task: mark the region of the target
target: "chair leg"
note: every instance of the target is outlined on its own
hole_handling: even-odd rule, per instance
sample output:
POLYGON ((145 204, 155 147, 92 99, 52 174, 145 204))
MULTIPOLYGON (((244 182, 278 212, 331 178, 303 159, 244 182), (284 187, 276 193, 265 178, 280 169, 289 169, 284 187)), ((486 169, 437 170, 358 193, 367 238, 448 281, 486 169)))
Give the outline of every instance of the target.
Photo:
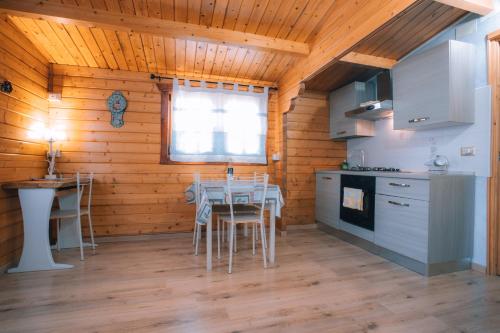
POLYGON ((256 238, 255 240, 256 232, 256 227, 255 229, 256 224, 254 223, 252 223, 252 248, 253 252, 252 252, 254 256, 256 253, 255 248, 256 238))
POLYGON ((197 224, 195 226, 195 236, 196 234, 195 241, 195 256, 199 255, 198 254, 198 249, 200 238, 199 239, 198 235, 201 231, 201 225, 197 224))
POLYGON ((237 224, 234 224, 234 229, 235 229, 233 234, 234 236, 234 253, 238 252, 237 251, 237 224))
POLYGON ((263 227, 264 233, 263 232, 264 238, 263 236, 262 241, 264 244, 266 250, 267 248, 267 241, 266 228, 265 223, 263 223, 263 227))
POLYGON ((233 233, 234 235, 234 230, 235 224, 231 223, 230 225, 229 223, 229 232, 230 236, 229 243, 229 260, 228 273, 231 274, 232 272, 232 266, 233 252, 234 238, 233 233))
POLYGON ((90 213, 89 211, 88 217, 89 227, 91 242, 93 252, 95 255, 95 244, 93 230, 92 222, 90 213))
POLYGON ((77 231, 79 239, 80 245, 80 252, 82 262, 84 260, 83 243, 82 233, 81 226, 81 218, 79 215, 77 218, 77 231))
POLYGON ((218 253, 217 258, 220 259, 221 259, 221 255, 220 236, 220 216, 217 216, 217 237, 218 253))
POLYGON ((226 242, 225 235, 225 226, 226 222, 223 221, 222 224, 222 243, 225 243, 226 242))
POLYGON ((197 225, 196 221, 195 221, 193 233, 193 245, 194 247, 197 239, 197 225))
MULTIPOLYGON (((266 251, 264 241, 261 242, 262 246, 262 252, 264 264, 264 268, 267 268, 267 262, 266 251)), ((264 239, 264 224, 262 223, 260 223, 261 231, 261 238, 264 239)))

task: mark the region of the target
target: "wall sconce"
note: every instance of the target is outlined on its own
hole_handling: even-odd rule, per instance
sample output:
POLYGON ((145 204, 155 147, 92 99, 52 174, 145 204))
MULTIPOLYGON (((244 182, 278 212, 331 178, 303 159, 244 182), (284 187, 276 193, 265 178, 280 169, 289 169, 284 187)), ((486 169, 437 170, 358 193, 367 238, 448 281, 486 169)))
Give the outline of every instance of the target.
POLYGON ((0 84, 0 91, 4 93, 10 94, 13 90, 12 83, 10 81, 6 80, 0 84))
POLYGON ((57 127, 53 128, 47 128, 42 124, 39 123, 32 126, 28 136, 34 139, 42 139, 48 142, 47 161, 49 163, 48 172, 47 176, 46 174, 44 179, 55 179, 58 177, 54 174, 56 161, 55 160, 56 157, 61 157, 61 151, 58 149, 54 149, 54 143, 60 141, 66 141, 66 134, 62 129, 57 127))

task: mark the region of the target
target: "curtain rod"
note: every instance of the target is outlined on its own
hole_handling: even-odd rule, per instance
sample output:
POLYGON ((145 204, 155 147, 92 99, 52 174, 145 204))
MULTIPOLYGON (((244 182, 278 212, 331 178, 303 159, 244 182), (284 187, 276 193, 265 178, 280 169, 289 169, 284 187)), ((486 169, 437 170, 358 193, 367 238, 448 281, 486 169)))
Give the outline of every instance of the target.
POLYGON ((255 85, 247 83, 230 82, 224 81, 210 80, 196 79, 186 78, 175 76, 166 76, 156 75, 152 73, 150 75, 150 79, 153 80, 158 80, 158 81, 171 79, 172 80, 178 78, 176 79, 183 80, 196 81, 200 82, 203 81, 211 83, 218 83, 220 82, 224 84, 228 84, 232 85, 237 84, 240 86, 251 86, 264 88, 267 87, 270 89, 277 89, 277 85, 268 86, 270 85, 255 85))

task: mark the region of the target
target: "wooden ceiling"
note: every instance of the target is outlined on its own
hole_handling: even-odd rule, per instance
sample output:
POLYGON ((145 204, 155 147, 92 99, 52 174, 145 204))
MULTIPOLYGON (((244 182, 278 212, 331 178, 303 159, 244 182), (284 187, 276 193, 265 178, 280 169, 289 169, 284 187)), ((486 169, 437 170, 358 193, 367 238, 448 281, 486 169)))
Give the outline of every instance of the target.
MULTIPOLYGON (((399 60, 425 42, 467 14, 468 12, 431 0, 423 0, 410 7, 390 21, 384 26, 360 42, 349 51, 392 60, 399 60)), ((306 89, 321 91, 331 91, 351 82, 365 80, 375 74, 378 70, 374 67, 357 65, 339 60, 341 56, 326 69, 305 83, 306 89)))
MULTIPOLYGON (((9 19, 33 42, 51 63, 109 69, 127 70, 210 80, 219 80, 266 85, 275 85, 285 73, 293 67, 295 62, 309 52, 309 48, 315 46, 315 37, 331 16, 334 8, 341 11, 332 1, 318 0, 26 0, 20 2, 13 0, 1 0, 1 15, 9 15, 9 19), (206 37, 211 34, 218 37, 212 39, 206 37)), ((305 83, 308 90, 329 91, 355 80, 362 80, 376 72, 376 68, 356 65, 352 63, 370 56, 383 66, 389 66, 465 15, 466 11, 431 0, 420 0, 336 59, 326 68, 305 83)))
MULTIPOLYGON (((257 81, 263 84, 271 84, 277 82, 282 75, 299 55, 201 41, 197 41, 91 27, 23 17, 9 16, 15 25, 37 46, 50 62, 60 64, 127 70, 220 80, 257 81)), ((304 43, 312 41, 325 16, 331 9, 333 1, 316 0, 108 0, 48 0, 55 3, 79 7, 83 9, 93 9, 200 25, 208 27, 226 29, 304 43)))

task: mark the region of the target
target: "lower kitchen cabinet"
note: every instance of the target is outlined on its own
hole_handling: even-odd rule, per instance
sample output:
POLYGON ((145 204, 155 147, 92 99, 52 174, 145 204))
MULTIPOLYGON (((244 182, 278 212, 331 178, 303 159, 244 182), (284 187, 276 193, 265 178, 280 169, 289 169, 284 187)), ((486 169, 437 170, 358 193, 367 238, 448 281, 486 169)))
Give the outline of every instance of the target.
POLYGON ((376 174, 376 183, 374 231, 365 230, 373 235, 369 237, 359 233, 360 228, 340 219, 340 211, 341 171, 316 173, 316 218, 321 229, 332 233, 336 236, 424 275, 432 275, 471 268, 474 210, 474 175, 458 173, 439 174, 425 174, 420 178, 403 178, 404 174, 388 176, 376 174))
POLYGON ((390 196, 377 194, 375 208, 375 244, 424 263, 427 263, 428 247, 429 202, 425 201, 390 196))
POLYGON ((316 220, 326 224, 332 227, 339 228, 339 212, 340 190, 340 174, 324 174, 318 173, 316 176, 316 201, 315 210, 316 220))

